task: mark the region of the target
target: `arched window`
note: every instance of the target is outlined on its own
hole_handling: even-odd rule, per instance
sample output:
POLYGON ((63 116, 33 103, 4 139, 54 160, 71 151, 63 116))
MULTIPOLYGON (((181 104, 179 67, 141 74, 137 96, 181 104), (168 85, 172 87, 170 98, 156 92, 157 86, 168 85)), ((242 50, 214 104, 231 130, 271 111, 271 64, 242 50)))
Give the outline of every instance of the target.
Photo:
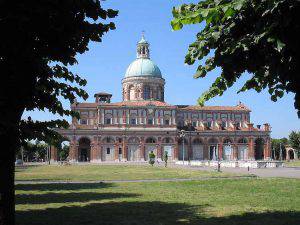
POLYGON ((148 86, 144 86, 144 98, 145 100, 150 99, 150 87, 148 86))
POLYGON ((130 86, 129 91, 129 98, 130 100, 134 100, 136 96, 135 95, 135 91, 134 86, 130 86))

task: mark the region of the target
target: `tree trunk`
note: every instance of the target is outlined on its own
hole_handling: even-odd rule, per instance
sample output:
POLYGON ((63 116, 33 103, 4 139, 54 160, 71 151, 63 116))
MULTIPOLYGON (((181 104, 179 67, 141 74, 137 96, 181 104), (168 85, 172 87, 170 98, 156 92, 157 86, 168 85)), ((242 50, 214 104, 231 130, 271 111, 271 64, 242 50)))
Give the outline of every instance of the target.
POLYGON ((18 148, 20 147, 19 142, 19 131, 18 127, 23 111, 12 106, 13 104, 9 106, 5 104, 8 108, 2 108, 3 105, 1 103, 0 119, 1 117, 0 132, 1 141, 0 158, 0 225, 11 225, 15 224, 15 207, 14 170, 15 154, 18 148))

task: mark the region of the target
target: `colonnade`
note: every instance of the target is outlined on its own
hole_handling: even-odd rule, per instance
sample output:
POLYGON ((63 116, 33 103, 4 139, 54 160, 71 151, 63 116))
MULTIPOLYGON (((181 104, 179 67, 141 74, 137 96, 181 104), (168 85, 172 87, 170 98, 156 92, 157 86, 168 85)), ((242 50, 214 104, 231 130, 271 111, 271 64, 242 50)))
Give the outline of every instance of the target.
MULTIPOLYGON (((219 138, 211 137, 199 138, 200 141, 196 142, 196 137, 185 141, 182 147, 182 140, 178 137, 171 137, 169 142, 165 142, 166 139, 161 137, 150 139, 146 137, 137 138, 132 141, 134 137, 113 138, 101 139, 96 136, 92 138, 82 137, 77 140, 75 136, 70 142, 69 153, 69 159, 71 162, 84 161, 96 162, 109 161, 143 161, 148 160, 148 155, 150 151, 153 151, 156 156, 157 160, 162 160, 165 151, 167 151, 171 161, 183 160, 183 147, 185 152, 185 160, 268 160, 271 156, 271 146, 269 138, 263 139, 261 146, 255 141, 259 138, 252 137, 246 138, 246 142, 240 143, 238 139, 229 139, 233 142, 228 143, 226 138, 219 138), (85 142, 81 143, 84 138, 85 142)), ((51 158, 53 162, 58 160, 57 148, 51 148, 51 158)))

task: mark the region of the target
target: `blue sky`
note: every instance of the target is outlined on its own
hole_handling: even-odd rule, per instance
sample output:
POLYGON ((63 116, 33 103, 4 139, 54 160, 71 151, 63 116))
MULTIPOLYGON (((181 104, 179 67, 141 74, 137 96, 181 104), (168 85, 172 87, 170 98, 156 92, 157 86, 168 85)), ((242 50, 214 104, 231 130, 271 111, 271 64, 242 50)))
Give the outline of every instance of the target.
MULTIPOLYGON (((182 4, 196 1, 162 0, 151 0, 146 1, 138 0, 120 1, 122 0, 108 0, 102 3, 104 8, 111 8, 119 10, 119 16, 111 21, 115 22, 117 29, 106 34, 103 39, 103 43, 90 43, 89 47, 90 51, 82 55, 78 55, 78 65, 69 68, 74 72, 79 74, 89 82, 85 88, 90 96, 88 101, 93 102, 94 100, 93 96, 95 92, 105 91, 113 94, 112 101, 121 101, 122 97, 121 86, 121 80, 125 73, 127 66, 136 58, 136 44, 141 37, 141 33, 144 29, 146 39, 150 42, 151 54, 151 58, 159 67, 166 81, 165 94, 165 99, 168 103, 175 104, 196 104, 197 98, 210 86, 221 70, 216 70, 210 73, 206 78, 200 79, 192 79, 196 66, 189 66, 184 64, 184 58, 188 45, 194 41, 196 33, 201 29, 200 25, 194 25, 185 27, 180 31, 172 31, 170 24, 172 17, 172 7, 182 4)), ((293 104, 293 95, 290 94, 275 103, 271 101, 267 92, 259 93, 252 91, 240 94, 235 94, 249 75, 245 75, 245 77, 239 81, 221 97, 217 97, 207 102, 206 105, 236 105, 240 100, 252 110, 251 119, 254 124, 270 123, 272 127, 272 138, 286 137, 291 130, 299 130, 300 125, 300 121, 297 117, 293 104)), ((34 119, 47 120, 58 117, 46 112, 25 112, 24 117, 31 115, 34 119)), ((68 103, 64 102, 65 107, 69 107, 68 103)))

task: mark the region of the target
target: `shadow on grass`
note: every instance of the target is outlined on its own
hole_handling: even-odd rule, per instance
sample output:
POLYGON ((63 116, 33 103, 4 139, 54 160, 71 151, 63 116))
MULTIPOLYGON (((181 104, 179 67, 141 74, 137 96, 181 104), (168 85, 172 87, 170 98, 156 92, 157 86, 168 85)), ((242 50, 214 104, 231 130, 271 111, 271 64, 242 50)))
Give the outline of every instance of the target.
POLYGON ((111 202, 107 203, 102 203, 92 204, 85 206, 74 206, 48 209, 42 210, 24 211, 16 213, 16 220, 18 225, 62 225, 79 225, 83 224, 96 225, 135 225, 171 225, 175 224, 206 225, 286 225, 295 225, 300 224, 300 212, 279 212, 249 213, 226 217, 210 217, 208 218, 203 215, 203 211, 206 206, 191 206, 186 204, 176 203, 150 202, 111 202))
POLYGON ((134 194, 111 193, 95 193, 92 189, 104 188, 111 187, 112 184, 107 183, 93 184, 86 183, 86 184, 28 184, 17 185, 16 190, 39 190, 48 192, 35 195, 31 194, 17 194, 17 204, 33 204, 70 203, 69 205, 57 208, 56 204, 50 206, 54 208, 37 209, 18 211, 16 213, 16 224, 19 225, 171 225, 175 224, 182 225, 277 225, 300 225, 300 212, 290 212, 274 211, 258 213, 254 212, 250 212, 239 215, 235 215, 224 217, 213 217, 208 215, 210 205, 191 205, 183 203, 171 203, 155 201, 139 201, 138 195, 134 194), (81 188, 87 192, 58 193, 57 190, 80 190, 81 188), (101 203, 87 203, 94 200, 109 200, 101 203))
POLYGON ((47 191, 51 191, 70 190, 89 189, 99 189, 112 187, 115 185, 112 183, 43 183, 45 184, 39 183, 35 184, 16 184, 15 186, 15 190, 30 191, 34 190, 47 191))
POLYGON ((137 197, 140 195, 134 194, 110 193, 106 193, 84 192, 80 192, 78 193, 50 193, 34 195, 35 194, 20 194, 16 195, 16 204, 44 204, 59 203, 63 203, 80 202, 97 201, 107 199, 126 198, 133 197, 137 197))

